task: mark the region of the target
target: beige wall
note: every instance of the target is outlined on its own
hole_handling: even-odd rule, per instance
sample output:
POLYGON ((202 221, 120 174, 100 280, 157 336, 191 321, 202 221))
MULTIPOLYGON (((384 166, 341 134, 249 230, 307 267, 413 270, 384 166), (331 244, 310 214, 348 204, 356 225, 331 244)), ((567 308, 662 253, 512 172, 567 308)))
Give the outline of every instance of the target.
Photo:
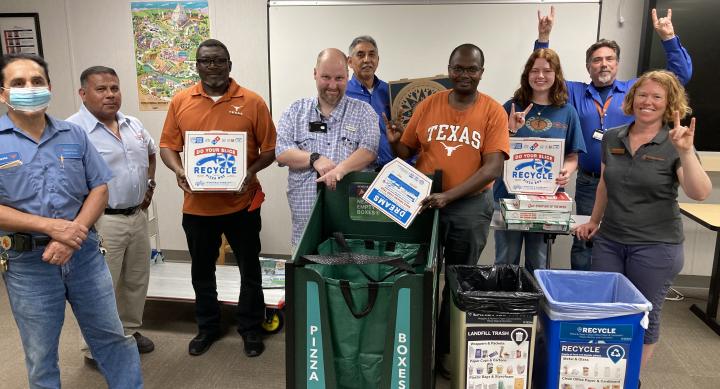
MULTIPOLYGON (((45 56, 50 65, 54 97, 49 113, 64 118, 76 111, 80 103, 77 93, 79 73, 88 66, 102 64, 114 67, 119 73, 124 94, 123 111, 141 119, 154 137, 159 139, 165 112, 139 112, 135 81, 129 0, 5 0, 0 3, 0 12, 39 12, 45 56)), ((228 44, 233 62, 232 76, 245 86, 257 92, 267 100, 269 96, 267 22, 267 6, 265 0, 209 0, 210 6, 212 36, 228 44)), ((617 40, 624 50, 619 75, 623 79, 634 76, 637 64, 642 18, 642 1, 604 0, 602 14, 601 37, 617 40), (618 7, 626 23, 621 26, 618 22, 618 7)), ((263 252, 273 254, 289 254, 290 219, 285 193, 287 171, 274 165, 261 173, 260 177, 268 196, 263 208, 264 229, 262 233, 263 252)), ((160 163, 157 174, 158 184, 156 195, 162 249, 186 250, 185 238, 180 225, 182 195, 171 173, 160 163)), ((691 274, 709 274, 713 235, 687 222, 688 239, 686 245, 687 261, 685 272, 691 274)), ((568 267, 569 239, 562 236, 554 249, 556 266, 568 267)), ((490 263, 495 253, 491 242, 482 258, 482 263, 490 263)), ((557 15, 559 23, 569 15, 557 15)), ((714 200, 718 200, 717 189, 713 194, 714 200)), ((298 39, 317 39, 314 37, 298 37, 298 39)), ((591 42, 577 42, 584 47, 591 42)), ((288 64, 288 72, 293 70, 292 64, 288 64)), ((273 112, 276 119, 282 112, 273 112)))

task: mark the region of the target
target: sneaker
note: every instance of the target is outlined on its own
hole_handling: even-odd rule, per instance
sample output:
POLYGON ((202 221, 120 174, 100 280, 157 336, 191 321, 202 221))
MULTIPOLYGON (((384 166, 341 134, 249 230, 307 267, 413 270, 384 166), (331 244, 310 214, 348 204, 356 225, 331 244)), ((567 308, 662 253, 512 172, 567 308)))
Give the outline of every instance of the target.
POLYGON ((136 341, 139 353, 143 354, 144 353, 148 353, 153 351, 155 347, 153 342, 148 338, 144 336, 138 332, 132 333, 132 335, 136 341))
POLYGON ((218 335, 213 333, 201 332, 189 342, 189 354, 195 356, 203 355, 218 338, 218 335))
POLYGON ((241 335, 243 339, 244 343, 244 351, 246 356, 251 357, 256 357, 262 354, 265 348, 263 342, 261 335, 256 331, 250 331, 246 333, 241 335))

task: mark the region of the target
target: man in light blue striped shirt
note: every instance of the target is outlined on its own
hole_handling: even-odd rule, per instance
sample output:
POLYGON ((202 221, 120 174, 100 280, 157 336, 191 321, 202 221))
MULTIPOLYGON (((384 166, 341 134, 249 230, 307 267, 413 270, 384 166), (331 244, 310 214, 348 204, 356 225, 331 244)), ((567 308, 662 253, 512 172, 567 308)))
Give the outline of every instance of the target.
MULTIPOLYGON (((121 95, 118 76, 112 68, 101 66, 94 66, 84 70, 80 77, 81 85, 79 93, 84 103, 78 112, 67 119, 83 128, 88 134, 90 140, 113 172, 113 178, 108 183, 109 197, 107 207, 95 225, 103 240, 103 246, 107 251, 105 257, 109 267, 115 289, 118 312, 126 334, 135 337, 140 354, 154 351, 154 343, 136 330, 141 326, 149 279, 150 244, 145 210, 150 204, 155 186, 156 145, 151 136, 138 119, 124 115, 119 111, 121 104, 121 95)), ((81 348, 88 359, 93 359, 84 343, 81 348)))
POLYGON ((343 52, 337 49, 324 49, 318 56, 314 74, 318 93, 318 97, 304 98, 296 101, 283 113, 277 127, 276 159, 280 165, 289 167, 287 195, 292 217, 292 245, 296 246, 308 221, 316 196, 318 183, 322 183, 334 190, 336 185, 347 173, 364 169, 376 161, 379 139, 379 118, 371 106, 364 102, 346 97, 345 92, 348 79, 347 58, 343 52))

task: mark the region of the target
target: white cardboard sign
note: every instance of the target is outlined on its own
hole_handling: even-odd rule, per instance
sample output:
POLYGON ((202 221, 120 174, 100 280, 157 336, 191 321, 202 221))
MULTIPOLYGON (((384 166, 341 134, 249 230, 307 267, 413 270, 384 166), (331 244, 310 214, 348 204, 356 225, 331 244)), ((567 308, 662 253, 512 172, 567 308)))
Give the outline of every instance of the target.
POLYGON ((185 136, 185 172, 191 191, 239 191, 246 176, 246 133, 242 132, 205 131, 186 131, 185 136))
POLYGON ((509 193, 516 194, 555 194, 558 188, 555 181, 562 167, 564 158, 564 139, 542 138, 519 138, 510 140, 510 148, 509 159, 505 161, 503 180, 509 193))
POLYGON ((397 158, 386 164, 364 194, 363 199, 400 225, 407 229, 418 214, 422 200, 430 194, 432 186, 432 180, 401 159, 397 158))

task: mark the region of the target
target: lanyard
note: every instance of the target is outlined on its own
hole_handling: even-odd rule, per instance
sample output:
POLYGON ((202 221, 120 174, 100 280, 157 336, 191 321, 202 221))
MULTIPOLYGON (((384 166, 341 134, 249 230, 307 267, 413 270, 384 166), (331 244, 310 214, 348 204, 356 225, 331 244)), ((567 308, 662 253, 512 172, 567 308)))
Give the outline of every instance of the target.
POLYGON ((604 133, 605 128, 604 123, 604 118, 612 100, 613 96, 609 96, 602 107, 600 105, 597 101, 593 99, 593 103, 594 103, 600 118, 600 126, 604 133))

